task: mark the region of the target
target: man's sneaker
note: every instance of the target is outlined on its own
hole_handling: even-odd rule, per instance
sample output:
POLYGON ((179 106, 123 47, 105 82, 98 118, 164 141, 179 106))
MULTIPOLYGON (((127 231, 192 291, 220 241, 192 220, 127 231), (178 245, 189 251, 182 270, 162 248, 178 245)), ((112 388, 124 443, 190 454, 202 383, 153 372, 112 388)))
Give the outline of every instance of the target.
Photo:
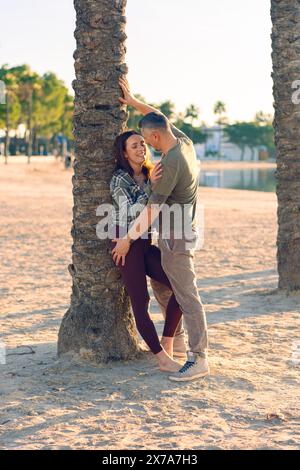
POLYGON ((188 352, 188 359, 184 365, 179 371, 180 372, 175 373, 171 376, 168 378, 173 381, 188 381, 203 377, 209 375, 210 371, 207 359, 193 354, 194 353, 188 352))

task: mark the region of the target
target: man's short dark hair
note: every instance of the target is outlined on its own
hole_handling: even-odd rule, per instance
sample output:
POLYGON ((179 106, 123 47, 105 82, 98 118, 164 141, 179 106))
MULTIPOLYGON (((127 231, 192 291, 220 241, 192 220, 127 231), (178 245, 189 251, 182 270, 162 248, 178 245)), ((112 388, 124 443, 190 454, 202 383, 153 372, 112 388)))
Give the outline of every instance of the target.
POLYGON ((157 112, 150 112, 142 118, 139 122, 138 126, 140 129, 145 128, 151 129, 168 130, 170 127, 169 122, 165 115, 161 113, 157 112))

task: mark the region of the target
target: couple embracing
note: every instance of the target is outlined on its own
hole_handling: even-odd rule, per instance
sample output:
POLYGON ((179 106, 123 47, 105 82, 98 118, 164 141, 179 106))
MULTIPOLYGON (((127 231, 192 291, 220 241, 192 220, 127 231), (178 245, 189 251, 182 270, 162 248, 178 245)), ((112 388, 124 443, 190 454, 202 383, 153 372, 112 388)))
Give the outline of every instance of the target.
POLYGON ((122 279, 130 299, 138 331, 157 360, 160 370, 170 373, 169 378, 175 381, 187 381, 206 376, 209 372, 207 353, 208 341, 205 312, 198 293, 194 263, 194 255, 197 238, 196 221, 196 208, 198 184, 198 166, 192 141, 182 132, 172 125, 162 113, 135 98, 132 94, 126 79, 121 77, 120 84, 123 96, 119 98, 122 103, 133 107, 144 116, 139 123, 140 132, 133 130, 126 131, 117 137, 114 144, 114 155, 116 162, 116 169, 111 180, 110 189, 115 211, 114 225, 117 235, 112 241, 112 255, 121 272, 122 279), (162 308, 165 319, 163 334, 160 340, 149 314, 149 295, 147 287, 147 275, 150 279, 154 294, 162 308), (155 165, 150 161, 147 145, 162 153, 161 161, 155 165), (152 226, 159 219, 159 229, 158 246, 152 244, 152 226), (174 206, 188 209, 179 213, 163 210, 174 206), (188 337, 188 350, 186 352, 183 323, 188 337), (183 365, 178 362, 180 357, 185 357, 186 361, 183 365), (165 213, 169 219, 166 224, 166 218, 165 213))

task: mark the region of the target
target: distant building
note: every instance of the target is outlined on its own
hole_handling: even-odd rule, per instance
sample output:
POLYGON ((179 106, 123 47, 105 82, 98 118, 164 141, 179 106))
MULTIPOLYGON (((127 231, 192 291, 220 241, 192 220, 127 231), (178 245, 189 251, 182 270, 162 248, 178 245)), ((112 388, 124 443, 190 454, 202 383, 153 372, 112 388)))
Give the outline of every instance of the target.
MULTIPOLYGON (((217 160, 219 159, 231 161, 241 161, 241 149, 237 145, 230 143, 219 125, 204 128, 203 131, 208 135, 206 142, 201 144, 195 144, 195 148, 198 158, 202 160, 209 159, 217 160)), ((267 156, 265 147, 261 146, 253 149, 253 150, 248 147, 245 148, 244 157, 244 161, 252 161, 265 160, 267 156)))

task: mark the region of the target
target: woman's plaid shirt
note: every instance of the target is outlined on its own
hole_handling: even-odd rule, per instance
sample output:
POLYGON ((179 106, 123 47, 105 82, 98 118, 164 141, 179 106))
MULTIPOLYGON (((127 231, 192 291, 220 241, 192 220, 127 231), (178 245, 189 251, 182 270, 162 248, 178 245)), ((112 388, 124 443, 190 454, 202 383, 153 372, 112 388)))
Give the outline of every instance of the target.
POLYGON ((148 202, 151 192, 151 183, 149 179, 144 188, 142 189, 130 175, 128 172, 122 169, 117 169, 113 175, 110 185, 110 191, 114 207, 114 211, 112 223, 128 229, 129 225, 135 220, 148 202))

